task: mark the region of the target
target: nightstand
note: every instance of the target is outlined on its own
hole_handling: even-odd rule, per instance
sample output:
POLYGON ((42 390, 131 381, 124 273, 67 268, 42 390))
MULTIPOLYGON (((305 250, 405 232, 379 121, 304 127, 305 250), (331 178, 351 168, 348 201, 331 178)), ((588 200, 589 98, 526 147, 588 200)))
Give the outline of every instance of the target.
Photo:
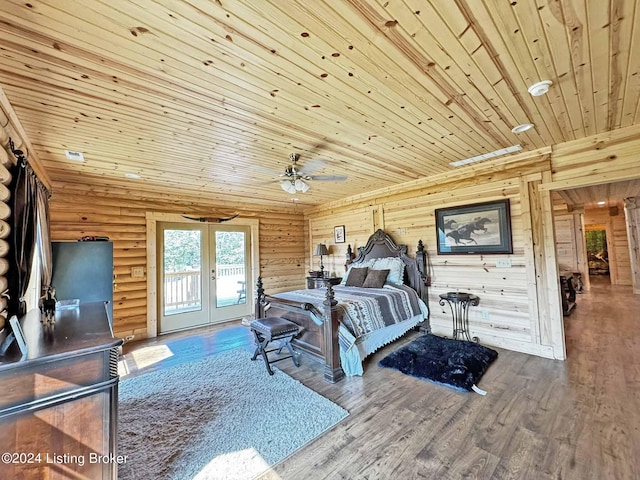
POLYGON ((340 277, 306 277, 307 283, 307 289, 313 289, 326 287, 325 286, 326 281, 332 285, 337 285, 341 282, 342 278, 340 277))

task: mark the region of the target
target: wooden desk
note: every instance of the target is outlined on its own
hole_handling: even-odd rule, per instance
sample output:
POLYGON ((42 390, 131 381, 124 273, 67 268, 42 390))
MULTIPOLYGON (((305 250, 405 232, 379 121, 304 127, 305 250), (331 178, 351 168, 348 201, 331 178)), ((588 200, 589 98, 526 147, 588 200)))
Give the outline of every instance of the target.
POLYGON ((113 338, 104 302, 82 304, 74 309, 57 311, 55 328, 52 335, 46 334, 40 322, 40 313, 37 309, 28 313, 21 321, 28 349, 27 358, 21 359, 15 344, 0 363, 0 454, 5 454, 0 463, 0 478, 41 479, 76 478, 117 479, 117 462, 125 460, 116 458, 117 420, 118 348, 123 340, 113 338), (7 463, 6 452, 14 455, 7 463))

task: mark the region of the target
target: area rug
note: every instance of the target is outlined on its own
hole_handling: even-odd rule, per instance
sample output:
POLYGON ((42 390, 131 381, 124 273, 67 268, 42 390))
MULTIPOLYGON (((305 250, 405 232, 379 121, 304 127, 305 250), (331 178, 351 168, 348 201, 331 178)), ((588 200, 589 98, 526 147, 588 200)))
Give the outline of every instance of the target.
POLYGON ((499 352, 476 343, 445 338, 433 335, 424 335, 393 352, 379 362, 379 366, 395 369, 405 374, 422 379, 428 380, 460 390, 475 390, 479 393, 486 393, 481 390, 474 388, 491 363, 497 358, 499 352))
POLYGON ((126 462, 118 467, 118 479, 251 479, 305 445, 346 417, 348 412, 277 369, 273 377, 269 375, 262 360, 250 361, 251 354, 242 348, 215 355, 199 362, 186 364, 121 381, 119 389, 118 455, 126 455, 126 462))

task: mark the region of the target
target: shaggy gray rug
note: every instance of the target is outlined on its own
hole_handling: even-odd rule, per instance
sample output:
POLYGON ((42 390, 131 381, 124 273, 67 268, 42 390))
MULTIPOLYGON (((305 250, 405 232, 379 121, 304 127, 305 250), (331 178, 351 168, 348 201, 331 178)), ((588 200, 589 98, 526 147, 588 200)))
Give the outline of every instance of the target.
POLYGON ((127 456, 126 462, 118 467, 118 479, 245 479, 254 477, 303 446, 346 417, 348 412, 277 369, 274 376, 269 376, 261 359, 250 361, 251 354, 242 348, 215 355, 204 360, 124 380, 119 386, 119 425, 118 454, 127 456))

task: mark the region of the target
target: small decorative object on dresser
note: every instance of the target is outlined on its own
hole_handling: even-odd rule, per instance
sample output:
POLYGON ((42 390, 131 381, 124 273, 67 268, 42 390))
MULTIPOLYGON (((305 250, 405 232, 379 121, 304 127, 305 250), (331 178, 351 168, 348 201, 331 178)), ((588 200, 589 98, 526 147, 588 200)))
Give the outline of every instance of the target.
POLYGON ((339 226, 335 226, 334 229, 334 243, 338 244, 339 243, 345 243, 345 227, 346 226, 343 225, 339 226))

